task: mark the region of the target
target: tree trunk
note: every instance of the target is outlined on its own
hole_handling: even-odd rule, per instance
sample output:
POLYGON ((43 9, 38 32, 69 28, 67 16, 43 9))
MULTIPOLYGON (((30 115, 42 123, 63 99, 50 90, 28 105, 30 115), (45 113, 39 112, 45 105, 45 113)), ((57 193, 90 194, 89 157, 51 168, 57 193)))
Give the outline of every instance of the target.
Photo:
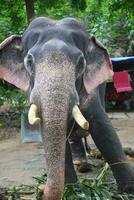
POLYGON ((25 0, 26 8, 26 10, 28 25, 33 18, 35 14, 34 11, 34 0, 25 0))

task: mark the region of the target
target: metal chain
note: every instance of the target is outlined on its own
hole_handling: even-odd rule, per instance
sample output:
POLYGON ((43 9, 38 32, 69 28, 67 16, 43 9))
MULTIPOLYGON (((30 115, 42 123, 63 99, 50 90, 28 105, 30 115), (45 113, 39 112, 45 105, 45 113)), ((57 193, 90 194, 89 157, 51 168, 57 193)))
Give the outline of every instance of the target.
POLYGON ((69 138, 72 132, 75 125, 75 121, 74 121, 72 126, 66 139, 66 143, 69 138))

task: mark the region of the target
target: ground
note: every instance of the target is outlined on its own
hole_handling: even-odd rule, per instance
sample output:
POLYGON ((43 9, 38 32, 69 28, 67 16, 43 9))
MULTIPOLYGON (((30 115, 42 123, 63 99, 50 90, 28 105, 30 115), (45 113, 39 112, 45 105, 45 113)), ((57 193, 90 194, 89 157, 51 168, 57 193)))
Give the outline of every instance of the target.
MULTIPOLYGON (((24 185, 33 185, 34 183, 32 176, 39 176, 45 173, 45 167, 44 154, 43 145, 40 143, 28 143, 22 144, 20 138, 20 128, 15 125, 10 127, 6 127, 2 125, 1 124, 0 133, 0 188, 4 187, 24 185)), ((133 112, 129 113, 117 113, 113 112, 115 113, 109 113, 109 117, 111 118, 112 123, 116 130, 119 136, 122 143, 123 147, 129 147, 133 148, 134 142, 134 126, 133 124, 134 114, 133 112)), ((94 145, 90 137, 89 136, 88 140, 91 145, 91 147, 94 147, 94 145)), ((88 176, 88 174, 85 175, 88 176)))

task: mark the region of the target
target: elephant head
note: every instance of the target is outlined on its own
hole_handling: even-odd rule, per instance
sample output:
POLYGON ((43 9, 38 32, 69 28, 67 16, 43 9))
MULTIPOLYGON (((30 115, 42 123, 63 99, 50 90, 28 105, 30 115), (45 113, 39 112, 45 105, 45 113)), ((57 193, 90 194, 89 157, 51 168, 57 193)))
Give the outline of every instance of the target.
POLYGON ((45 155, 47 167, 47 175, 48 177, 47 182, 44 188, 44 195, 46 200, 60 200, 61 198, 64 187, 64 179, 65 147, 68 121, 71 117, 73 107, 80 104, 79 93, 82 87, 85 89, 86 93, 90 95, 95 88, 101 83, 107 79, 112 75, 112 69, 111 64, 107 50, 93 37, 89 37, 85 26, 77 20, 72 18, 68 18, 58 21, 54 21, 44 17, 39 17, 31 22, 22 37, 12 36, 5 40, 0 46, 0 78, 5 80, 24 90, 28 90, 30 103, 35 104, 39 111, 42 125, 45 151, 45 155))

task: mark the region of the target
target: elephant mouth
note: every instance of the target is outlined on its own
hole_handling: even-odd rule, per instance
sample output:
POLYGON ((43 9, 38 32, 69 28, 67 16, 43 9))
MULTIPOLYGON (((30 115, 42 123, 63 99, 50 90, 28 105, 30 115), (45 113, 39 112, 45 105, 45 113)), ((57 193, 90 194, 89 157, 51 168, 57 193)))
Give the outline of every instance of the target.
MULTIPOLYGON (((72 115, 74 119, 80 127, 84 129, 85 130, 89 130, 89 123, 85 118, 81 112, 78 106, 76 105, 75 105, 72 110, 72 115)), ((33 104, 31 104, 28 114, 28 119, 30 124, 32 125, 36 125, 40 123, 40 119, 37 105, 33 104)))

